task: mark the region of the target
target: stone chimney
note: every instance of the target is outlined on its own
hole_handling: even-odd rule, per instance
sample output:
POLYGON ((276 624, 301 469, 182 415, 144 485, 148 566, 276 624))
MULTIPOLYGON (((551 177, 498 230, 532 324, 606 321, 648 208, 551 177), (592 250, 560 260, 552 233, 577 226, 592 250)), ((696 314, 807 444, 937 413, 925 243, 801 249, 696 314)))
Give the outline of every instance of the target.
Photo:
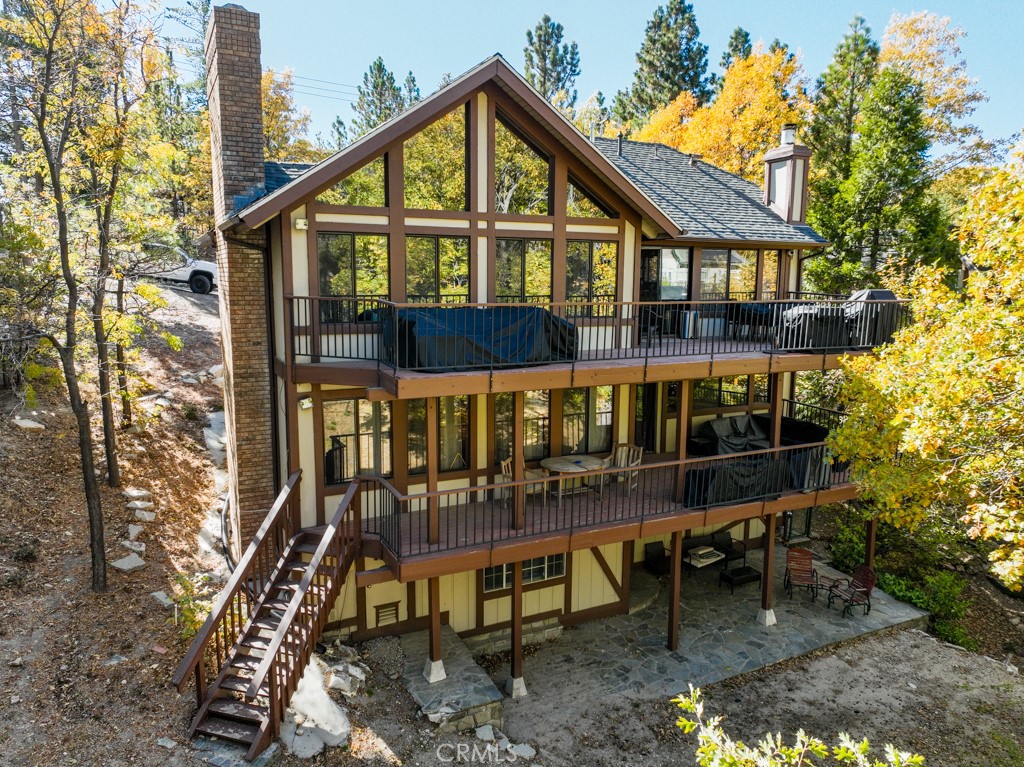
POLYGON ((809 148, 795 143, 796 125, 788 124, 782 126, 780 146, 768 152, 765 157, 764 203, 790 224, 801 225, 806 224, 806 213, 809 161, 811 154, 809 148))
POLYGON ((264 173, 259 16, 233 3, 213 8, 205 43, 210 124, 215 227, 211 237, 216 251, 224 375, 224 402, 234 547, 237 554, 247 546, 273 503, 276 488, 269 320, 267 245, 264 231, 220 231, 235 210, 264 191, 264 173))

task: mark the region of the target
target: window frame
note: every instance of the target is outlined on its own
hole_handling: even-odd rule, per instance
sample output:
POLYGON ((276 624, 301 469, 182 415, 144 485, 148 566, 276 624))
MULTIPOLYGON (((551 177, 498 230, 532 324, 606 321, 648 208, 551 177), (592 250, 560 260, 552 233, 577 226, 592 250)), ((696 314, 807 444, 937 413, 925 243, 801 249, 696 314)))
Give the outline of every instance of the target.
MULTIPOLYGON (((523 562, 523 587, 545 583, 549 586, 558 585, 548 581, 559 581, 566 577, 568 563, 564 552, 539 557, 534 557, 523 562), (542 575, 527 577, 528 571, 535 572, 540 568, 544 569, 542 575)), ((488 598, 499 597, 512 589, 512 563, 501 565, 489 566, 481 569, 481 592, 488 598), (488 579, 493 583, 499 579, 501 585, 492 585, 488 587, 488 579)))
MULTIPOLYGON (((552 433, 553 423, 551 418, 553 395, 552 390, 527 390, 524 394, 524 398, 532 392, 542 391, 547 393, 547 413, 542 419, 546 424, 546 428, 542 427, 541 431, 547 437, 542 445, 533 444, 533 448, 541 450, 542 454, 539 458, 532 458, 528 456, 527 443, 523 447, 525 463, 535 462, 551 455, 552 433)), ((498 397, 508 396, 514 398, 514 392, 496 392, 491 401, 491 425, 493 436, 493 463, 497 467, 503 459, 512 456, 500 456, 499 451, 499 436, 498 397)), ((514 428, 515 413, 513 413, 508 427, 514 428)), ((512 440, 510 433, 508 442, 511 446, 512 440)), ((526 433, 524 416, 524 435, 526 433)))
POLYGON ((541 146, 534 140, 507 115, 497 107, 494 116, 495 140, 494 151, 490 153, 489 163, 493 169, 493 185, 490 202, 497 216, 533 218, 534 217, 553 217, 555 208, 555 157, 541 146), (547 179, 547 188, 546 213, 526 213, 498 212, 498 198, 497 139, 496 135, 499 124, 520 141, 530 150, 541 159, 547 163, 548 170, 547 179))
POLYGON ((468 101, 455 107, 423 127, 418 131, 401 142, 402 164, 402 183, 401 198, 403 209, 407 211, 436 213, 467 214, 471 209, 470 190, 473 171, 471 164, 472 160, 472 153, 470 149, 471 126, 470 121, 470 105, 468 101), (412 207, 408 205, 407 194, 407 180, 408 164, 406 160, 406 146, 409 141, 418 137, 426 130, 461 109, 463 129, 463 206, 457 209, 412 207))
MULTIPOLYGON (((472 459, 475 437, 473 430, 473 411, 471 395, 461 394, 438 397, 437 420, 438 443, 434 446, 438 460, 438 475, 469 471, 472 467, 472 459), (465 425, 466 439, 462 444, 467 447, 466 452, 462 454, 464 466, 457 468, 445 468, 441 461, 444 433, 441 427, 442 404, 440 400, 452 398, 465 398, 466 421, 465 425)), ((424 410, 423 429, 422 436, 425 450, 429 451, 431 446, 426 443, 426 398, 414 398, 407 401, 406 432, 407 445, 406 456, 406 469, 408 477, 419 477, 427 475, 428 453, 424 452, 423 456, 424 460, 422 466, 414 466, 412 445, 409 437, 415 432, 410 427, 410 405, 414 402, 422 402, 424 410)))
POLYGON ((495 301, 499 303, 548 303, 552 300, 554 273, 554 240, 546 238, 498 236, 494 240, 495 265, 494 272, 494 281, 495 301), (521 254, 519 276, 519 296, 503 295, 498 293, 499 244, 504 242, 517 243, 521 246, 521 254), (527 258, 528 250, 531 243, 543 243, 547 245, 548 251, 548 293, 544 295, 526 294, 526 280, 528 271, 527 258))
POLYGON ((330 298, 367 298, 389 300, 391 293, 390 277, 391 267, 391 239, 389 233, 348 231, 317 230, 316 234, 317 280, 318 296, 330 298), (387 262, 385 276, 388 284, 387 293, 383 295, 371 294, 360 294, 357 290, 358 285, 357 258, 357 240, 361 237, 383 238, 387 262), (349 261, 352 291, 347 294, 340 294, 324 293, 321 257, 321 238, 340 238, 349 237, 350 245, 350 252, 349 261))
MULTIPOLYGON (((372 401, 363 397, 336 397, 322 400, 318 409, 322 442, 321 448, 322 452, 320 460, 324 461, 329 450, 328 443, 332 436, 353 437, 356 441, 355 463, 356 473, 350 476, 345 476, 337 483, 327 481, 326 464, 320 463, 323 470, 322 481, 326 495, 336 494, 344 491, 344 486, 355 478, 364 475, 359 464, 359 454, 358 450, 360 438, 365 435, 373 439, 379 446, 383 441, 383 436, 387 434, 389 472, 379 472, 379 476, 387 478, 394 477, 395 473, 394 449, 395 435, 394 415, 390 402, 382 402, 372 401), (352 402, 355 409, 353 420, 355 431, 351 434, 329 435, 326 422, 326 409, 330 404, 352 402), (374 419, 375 423, 381 423, 381 414, 386 404, 388 411, 389 430, 361 432, 360 427, 359 409, 362 403, 367 403, 375 412, 374 419)), ((383 462, 383 448, 381 452, 383 462)))
POLYGON ((471 280, 471 249, 470 235, 460 235, 405 233, 406 255, 406 265, 405 284, 407 301, 411 303, 440 304, 449 303, 453 304, 462 303, 468 303, 471 280), (429 296, 409 293, 409 240, 433 240, 433 262, 434 272, 433 279, 435 292, 429 296), (444 294, 440 291, 442 283, 440 245, 441 240, 463 241, 465 245, 465 291, 457 294, 444 294), (414 294, 417 298, 410 298, 414 294))
POLYGON ((593 304, 605 302, 610 295, 610 303, 614 303, 618 299, 620 284, 619 272, 622 265, 618 240, 607 240, 567 239, 564 258, 566 279, 565 288, 565 300, 569 303, 593 304), (597 295, 594 290, 594 272, 595 246, 614 246, 615 254, 615 275, 611 294, 602 293, 597 295), (570 290, 569 252, 573 245, 587 245, 587 291, 585 296, 573 295, 570 290), (600 300, 594 297, 600 295, 600 300))
POLYGON ((573 387, 562 391, 562 411, 560 428, 561 432, 561 451, 562 456, 587 454, 589 455, 614 450, 616 417, 615 406, 615 385, 598 385, 589 387, 573 387), (573 389, 581 389, 585 391, 583 418, 583 431, 582 442, 584 446, 582 453, 572 451, 566 440, 566 421, 565 392, 573 389), (607 412, 610 417, 608 446, 591 448, 591 414, 596 425, 597 417, 606 412, 597 410, 598 389, 609 388, 610 405, 607 412))

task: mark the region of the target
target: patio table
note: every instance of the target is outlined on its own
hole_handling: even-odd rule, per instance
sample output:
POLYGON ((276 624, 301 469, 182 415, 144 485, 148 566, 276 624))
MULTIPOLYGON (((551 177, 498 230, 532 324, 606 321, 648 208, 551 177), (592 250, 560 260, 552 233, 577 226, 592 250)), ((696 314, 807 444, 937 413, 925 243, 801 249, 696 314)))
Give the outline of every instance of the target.
POLYGON ((557 495, 558 508, 561 509, 563 490, 563 481, 567 475, 600 469, 604 464, 604 459, 590 455, 579 455, 575 456, 555 456, 542 459, 539 465, 548 470, 559 475, 557 495))

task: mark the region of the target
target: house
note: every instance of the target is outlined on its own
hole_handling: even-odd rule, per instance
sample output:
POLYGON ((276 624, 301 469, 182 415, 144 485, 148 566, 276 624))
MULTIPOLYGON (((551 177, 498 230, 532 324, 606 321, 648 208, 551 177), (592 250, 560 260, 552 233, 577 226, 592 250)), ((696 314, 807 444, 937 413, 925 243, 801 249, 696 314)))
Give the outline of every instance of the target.
MULTIPOLYGON (((780 518, 857 495, 844 468, 830 460, 822 440, 841 415, 795 401, 796 375, 836 367, 842 353, 867 353, 903 320, 899 304, 802 296, 799 265, 824 242, 804 221, 809 151, 795 143, 791 126, 765 160, 765 190, 667 146, 584 136, 496 55, 316 166, 263 162, 258 16, 234 4, 215 8, 206 43, 223 335, 233 538, 243 560, 174 680, 182 687, 195 677, 200 709, 192 730, 244 741, 257 753, 272 735, 316 639, 325 630, 365 638, 429 628, 428 680, 444 678, 442 622, 468 640, 511 645, 510 693, 525 694, 522 644, 531 634, 627 611, 632 568, 666 551, 671 591, 667 646, 678 645, 680 570, 694 539, 715 532, 718 549, 775 541, 780 518)), ((764 577, 759 621, 773 625, 771 578, 764 577)))

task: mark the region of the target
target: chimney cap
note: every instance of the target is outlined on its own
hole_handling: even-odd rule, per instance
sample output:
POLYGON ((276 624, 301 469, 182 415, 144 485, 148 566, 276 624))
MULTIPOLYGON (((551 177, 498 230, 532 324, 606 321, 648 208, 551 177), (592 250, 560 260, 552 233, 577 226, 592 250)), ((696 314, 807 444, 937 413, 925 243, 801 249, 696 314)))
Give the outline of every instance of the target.
POLYGON ((691 153, 689 156, 689 165, 694 166, 704 157, 700 154, 695 154, 691 153))

